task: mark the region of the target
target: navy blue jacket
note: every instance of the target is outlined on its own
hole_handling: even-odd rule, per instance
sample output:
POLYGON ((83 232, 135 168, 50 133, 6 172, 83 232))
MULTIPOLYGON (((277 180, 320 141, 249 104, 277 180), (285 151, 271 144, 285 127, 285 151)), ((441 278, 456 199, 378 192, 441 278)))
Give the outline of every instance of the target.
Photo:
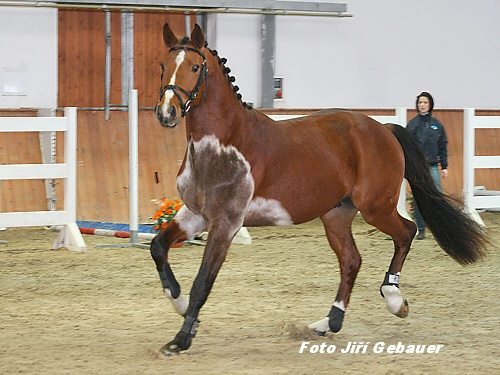
POLYGON ((448 165, 447 154, 447 137, 443 125, 435 118, 429 114, 423 115, 419 114, 407 123, 407 129, 412 135, 424 154, 429 165, 434 165, 441 164, 441 169, 447 169, 448 165))

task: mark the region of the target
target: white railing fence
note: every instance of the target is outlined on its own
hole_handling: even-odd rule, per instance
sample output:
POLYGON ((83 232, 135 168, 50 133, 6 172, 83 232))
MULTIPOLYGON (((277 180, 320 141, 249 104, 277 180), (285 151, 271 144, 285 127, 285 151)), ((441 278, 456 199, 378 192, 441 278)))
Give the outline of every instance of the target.
POLYGON ((76 108, 65 108, 64 117, 0 117, 0 132, 64 132, 64 163, 46 164, 14 164, 0 165, 0 180, 37 179, 64 179, 64 209, 51 211, 11 212, 0 212, 0 226, 5 228, 36 226, 62 226, 54 243, 54 249, 63 247, 73 250, 83 250, 86 246, 82 236, 76 223, 77 170, 76 169, 77 161, 76 157, 77 153, 77 113, 76 108))
POLYGON ((490 191, 483 191, 476 189, 475 182, 475 170, 483 168, 500 168, 500 155, 490 156, 477 156, 475 149, 475 129, 496 129, 500 128, 500 116, 477 116, 474 109, 468 108, 464 110, 464 154, 463 152, 464 166, 464 202, 468 210, 477 221, 484 224, 481 218, 477 213, 476 209, 496 209, 500 208, 500 192, 490 191))

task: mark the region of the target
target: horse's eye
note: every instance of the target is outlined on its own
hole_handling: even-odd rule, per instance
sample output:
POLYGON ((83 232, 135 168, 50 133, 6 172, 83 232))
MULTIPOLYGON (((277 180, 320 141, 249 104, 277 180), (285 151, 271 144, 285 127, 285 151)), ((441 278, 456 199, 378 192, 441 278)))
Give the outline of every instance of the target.
POLYGON ((192 67, 192 72, 197 72, 199 69, 200 68, 199 65, 197 65, 197 64, 192 67))

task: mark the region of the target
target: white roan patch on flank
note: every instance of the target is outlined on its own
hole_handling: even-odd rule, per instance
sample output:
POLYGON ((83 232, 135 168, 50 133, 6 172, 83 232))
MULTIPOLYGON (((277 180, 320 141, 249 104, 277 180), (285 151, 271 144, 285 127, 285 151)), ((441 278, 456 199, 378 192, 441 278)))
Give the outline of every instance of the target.
MULTIPOLYGON (((173 73, 169 82, 169 85, 175 85, 176 77, 176 75, 179 69, 185 58, 185 51, 181 50, 175 59, 176 67, 173 73)), ((165 96, 162 107, 162 112, 163 116, 167 117, 168 113, 169 112, 167 112, 170 106, 170 101, 174 95, 174 91, 170 89, 165 92, 165 96)))
POLYGON ((172 304, 179 315, 183 315, 186 313, 188 306, 189 302, 189 298, 181 294, 176 298, 173 298, 171 292, 168 288, 165 288, 164 291, 165 294, 172 304))
POLYGON ((250 217, 257 215, 260 217, 264 218, 275 225, 289 225, 293 224, 291 217, 287 211, 283 207, 279 201, 272 199, 267 199, 260 197, 256 197, 251 201, 246 213, 246 216, 250 217))

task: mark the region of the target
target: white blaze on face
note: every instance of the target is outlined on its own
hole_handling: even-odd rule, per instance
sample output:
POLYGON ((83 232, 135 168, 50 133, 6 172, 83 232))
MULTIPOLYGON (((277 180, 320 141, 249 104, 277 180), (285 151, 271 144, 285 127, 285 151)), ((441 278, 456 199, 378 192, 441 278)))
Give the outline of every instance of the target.
MULTIPOLYGON (((175 60, 176 66, 174 71, 169 82, 169 85, 175 85, 176 77, 176 75, 181 65, 184 61, 186 52, 182 49, 177 56, 175 60)), ((170 106, 170 101, 174 95, 174 94, 173 90, 166 90, 165 95, 162 107, 162 111, 164 116, 167 117, 168 113, 167 111, 170 106)))

